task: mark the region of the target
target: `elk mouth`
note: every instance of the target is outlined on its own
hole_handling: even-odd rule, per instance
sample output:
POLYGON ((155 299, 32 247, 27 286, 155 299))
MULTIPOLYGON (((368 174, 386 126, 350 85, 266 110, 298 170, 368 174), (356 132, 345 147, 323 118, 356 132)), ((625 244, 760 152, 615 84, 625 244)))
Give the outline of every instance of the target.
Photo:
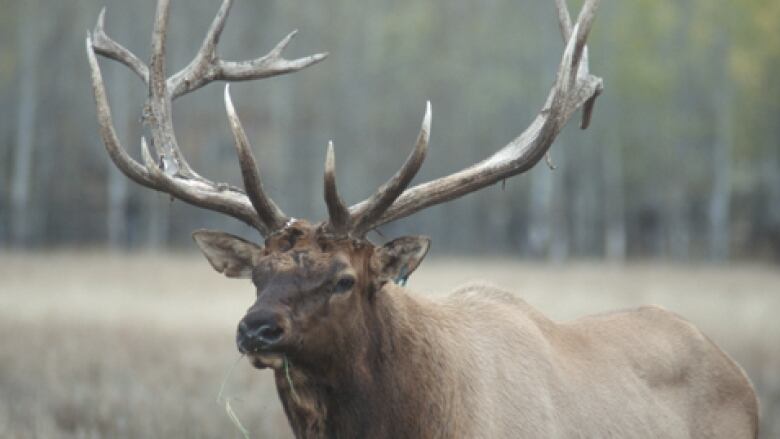
POLYGON ((284 362, 284 355, 276 352, 248 352, 246 354, 251 364, 258 369, 263 369, 270 368, 276 370, 282 369, 284 362))

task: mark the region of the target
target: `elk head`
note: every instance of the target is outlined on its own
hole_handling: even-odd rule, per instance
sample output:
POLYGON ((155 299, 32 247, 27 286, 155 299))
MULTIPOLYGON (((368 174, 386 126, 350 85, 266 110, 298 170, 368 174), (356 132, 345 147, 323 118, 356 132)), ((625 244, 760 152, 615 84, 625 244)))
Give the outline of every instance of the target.
POLYGON ((172 101, 213 81, 237 81, 263 78, 297 71, 325 59, 325 53, 289 61, 281 54, 296 32, 291 33, 266 55, 251 61, 235 62, 221 60, 215 50, 233 0, 224 0, 198 53, 189 65, 168 78, 165 72, 165 45, 170 0, 158 0, 149 66, 104 33, 104 10, 86 43, 101 135, 109 155, 120 170, 137 183, 168 194, 193 205, 225 213, 247 223, 266 237, 262 246, 222 232, 200 230, 192 235, 213 267, 230 278, 252 278, 258 297, 238 325, 237 342, 239 350, 249 354, 257 367, 280 367, 282 354, 313 362, 329 356, 340 343, 350 344, 363 331, 374 299, 388 283, 403 279, 416 269, 429 248, 427 237, 403 237, 378 247, 365 238, 366 233, 381 225, 436 204, 451 200, 521 173, 533 167, 544 156, 563 127, 576 110, 584 107, 582 128, 587 127, 594 101, 602 89, 602 80, 588 72, 586 42, 598 1, 587 0, 573 27, 563 0, 556 0, 560 27, 566 44, 554 84, 543 107, 529 127, 514 140, 484 160, 455 173, 408 188, 425 157, 430 134, 431 108, 428 102, 416 145, 401 168, 370 197, 348 208, 337 193, 333 144, 327 146, 323 191, 330 218, 316 223, 290 218, 265 194, 252 150, 226 87, 225 106, 235 142, 245 190, 207 180, 190 168, 178 146, 171 118, 172 101), (123 63, 136 73, 149 89, 144 120, 151 132, 155 154, 151 152, 144 138, 141 143, 142 164, 130 157, 121 146, 114 129, 106 93, 96 53, 123 63))
POLYGON ((333 344, 349 343, 350 334, 367 333, 365 322, 375 295, 381 291, 385 284, 407 276, 418 266, 428 249, 429 239, 422 237, 407 237, 396 239, 378 248, 364 239, 336 235, 324 228, 302 220, 291 220, 287 226, 268 237, 262 247, 226 233, 204 230, 195 232, 193 236, 214 268, 230 277, 251 278, 256 290, 256 300, 239 323, 236 340, 239 351, 248 355, 256 367, 281 367, 283 354, 291 356, 300 364, 316 367, 337 351, 333 344))

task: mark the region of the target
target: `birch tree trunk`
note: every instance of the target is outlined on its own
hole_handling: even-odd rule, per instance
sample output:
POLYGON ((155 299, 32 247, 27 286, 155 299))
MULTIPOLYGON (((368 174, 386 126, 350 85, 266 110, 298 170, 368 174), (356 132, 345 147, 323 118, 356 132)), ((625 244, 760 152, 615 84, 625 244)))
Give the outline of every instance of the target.
POLYGON ((614 147, 602 153, 604 173, 604 201, 605 241, 604 250, 606 258, 611 261, 625 261, 627 248, 623 183, 623 165, 622 148, 618 136, 613 136, 613 141, 608 143, 614 147))
POLYGON ((529 200, 529 219, 528 236, 529 252, 532 257, 538 257, 546 254, 549 247, 551 236, 551 207, 552 201, 553 171, 544 166, 531 171, 531 184, 529 200))
MULTIPOLYGON (((733 138, 733 116, 732 112, 733 100, 733 84, 725 73, 726 78, 720 82, 720 86, 715 97, 715 102, 717 122, 717 132, 713 147, 712 170, 712 186, 708 209, 709 221, 709 255, 712 260, 719 261, 727 261, 730 254, 730 212, 731 190, 731 157, 733 138)), ((727 69, 724 65, 724 74, 727 69)))
POLYGON ((16 142, 14 152, 14 162, 11 181, 11 243, 16 246, 25 246, 30 244, 30 203, 32 162, 35 137, 34 132, 37 108, 36 60, 38 49, 38 40, 33 22, 34 2, 26 2, 22 10, 17 32, 18 49, 21 57, 19 69, 19 95, 16 134, 16 142))

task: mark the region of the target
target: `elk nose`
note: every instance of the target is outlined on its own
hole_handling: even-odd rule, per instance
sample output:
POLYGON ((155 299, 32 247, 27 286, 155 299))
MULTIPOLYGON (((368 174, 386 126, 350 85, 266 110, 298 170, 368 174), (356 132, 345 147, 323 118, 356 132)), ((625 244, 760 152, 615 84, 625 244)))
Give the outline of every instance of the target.
POLYGON ((236 340, 239 351, 243 353, 256 352, 262 349, 266 349, 273 346, 283 339, 285 331, 277 316, 271 313, 263 312, 253 312, 245 316, 241 321, 238 326, 237 336, 236 340))

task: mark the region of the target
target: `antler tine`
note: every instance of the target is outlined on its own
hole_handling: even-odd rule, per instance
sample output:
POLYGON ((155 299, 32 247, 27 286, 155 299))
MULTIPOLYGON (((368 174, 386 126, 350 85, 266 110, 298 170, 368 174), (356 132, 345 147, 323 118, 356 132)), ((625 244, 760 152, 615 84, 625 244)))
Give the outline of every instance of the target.
POLYGON ((558 16, 559 25, 562 36, 565 44, 569 40, 571 33, 572 26, 571 22, 571 18, 568 9, 566 5, 566 0, 555 0, 555 4, 558 16))
MULTIPOLYGON (((555 83, 542 109, 528 128, 514 140, 483 161, 455 173, 413 187, 403 192, 370 226, 374 227, 409 215, 430 206, 451 200, 526 171, 535 165, 545 154, 566 122, 577 109, 584 107, 584 126, 586 127, 593 101, 603 90, 603 81, 588 72, 585 44, 600 0, 586 0, 575 24, 571 30, 558 70, 555 83)), ((558 0, 559 21, 563 32, 567 30, 568 13, 563 2, 558 0)), ((361 212, 363 203, 351 209, 361 212)))
MULTIPOLYGON (((569 41, 572 31, 571 18, 565 0, 555 0, 561 34, 565 43, 569 41)), ((587 129, 590 123, 591 118, 596 99, 603 90, 599 87, 594 95, 584 103, 580 129, 587 129)), ((580 67, 577 72, 577 76, 588 76, 587 48, 583 41, 581 55, 576 55, 575 59, 581 56, 586 58, 585 62, 580 63, 580 67)), ((578 22, 584 22, 584 20, 592 21, 595 15, 596 6, 588 8, 583 7, 580 15, 588 13, 589 17, 578 17, 578 22)))
POLYGON ((429 141, 432 115, 430 101, 427 101, 425 113, 415 147, 399 170, 368 199, 352 207, 353 234, 360 237, 377 226, 376 222, 382 215, 404 191, 419 170, 425 158, 429 141))
POLYGON ((288 219, 277 205, 265 193, 260 177, 259 171, 245 132, 233 105, 229 90, 229 84, 226 84, 224 95, 225 105, 239 160, 240 167, 246 192, 258 215, 269 231, 273 231, 282 228, 288 219))
MULTIPOLYGON (((584 62, 580 62, 577 75, 585 77, 589 75, 588 49, 585 43, 593 21, 595 17, 595 13, 598 6, 598 2, 593 2, 584 4, 577 22, 582 22, 584 31, 577 41, 581 47, 582 55, 584 62)), ((584 102, 583 106, 582 117, 580 127, 583 130, 589 127, 596 100, 603 90, 603 84, 599 83, 591 97, 584 102)))
POLYGON ((230 215, 262 231, 264 227, 245 194, 233 188, 218 191, 214 187, 197 180, 187 180, 169 176, 162 171, 150 152, 144 139, 142 139, 142 153, 145 165, 142 165, 128 155, 119 140, 115 130, 105 87, 93 42, 92 36, 88 34, 86 40, 86 48, 91 72, 92 84, 97 110, 97 115, 102 139, 109 156, 114 163, 124 174, 137 183, 155 190, 168 193, 191 204, 230 215))
POLYGON ((138 75, 146 85, 149 81, 149 71, 144 62, 129 50, 109 37, 105 32, 104 28, 105 22, 106 7, 103 7, 100 12, 94 29, 92 35, 92 44, 95 51, 101 55, 117 61, 125 65, 138 75))
POLYGON ((168 86, 173 99, 197 89, 213 81, 219 80, 228 81, 241 81, 259 79, 295 72, 315 64, 323 60, 328 56, 327 52, 320 53, 292 60, 286 60, 281 54, 297 33, 297 30, 292 31, 264 56, 248 61, 225 61, 220 59, 216 52, 217 46, 232 4, 232 0, 223 0, 219 10, 209 29, 201 47, 191 63, 168 79, 168 86))
POLYGON ((101 11, 92 36, 88 33, 86 44, 102 139, 111 158, 119 169, 135 182, 158 191, 164 192, 191 204, 230 215, 245 222, 265 235, 283 226, 287 219, 282 212, 263 191, 258 170, 245 134, 226 91, 226 104, 246 188, 246 194, 240 189, 208 180, 195 172, 188 164, 177 143, 172 120, 172 102, 175 98, 195 90, 214 80, 236 81, 262 78, 300 70, 325 59, 324 53, 293 60, 285 60, 281 54, 295 33, 289 35, 279 43, 265 57, 243 62, 225 62, 220 60, 215 53, 233 0, 223 0, 198 53, 189 65, 173 76, 166 78, 166 39, 168 28, 170 0, 157 0, 151 46, 151 59, 148 67, 134 54, 110 38, 105 33, 105 8, 101 11), (143 115, 145 125, 149 127, 155 154, 151 153, 144 139, 142 143, 143 165, 127 155, 116 136, 103 80, 96 53, 124 64, 139 76, 148 87, 148 95, 143 115))
POLYGON ((340 234, 347 234, 351 225, 350 211, 338 193, 335 178, 335 156, 333 142, 330 141, 327 148, 324 176, 324 196, 329 214, 329 224, 335 233, 340 234))
POLYGON ((202 44, 199 50, 193 59, 188 65, 171 77, 168 84, 174 98, 186 93, 194 90, 207 83, 206 78, 210 70, 215 69, 215 64, 218 60, 216 52, 217 46, 226 22, 233 0, 223 0, 219 9, 209 28, 202 44), (201 80, 203 83, 196 86, 201 80))
POLYGON ((98 63, 92 35, 88 31, 85 43, 91 74, 92 85, 96 104, 101 137, 109 156, 118 168, 128 177, 137 183, 149 187, 153 187, 152 183, 142 165, 129 156, 122 146, 116 133, 101 70, 98 63))
POLYGON ((581 60, 587 57, 587 51, 586 42, 592 27, 593 20, 595 19, 595 12, 600 0, 586 0, 576 22, 578 26, 579 32, 575 32, 574 28, 571 33, 576 34, 576 43, 573 58, 572 71, 581 76, 588 73, 588 62, 582 63, 581 60))
POLYGON ((159 0, 156 9, 152 34, 151 53, 149 68, 149 92, 144 114, 144 121, 150 129, 152 136, 152 144, 161 160, 167 164, 168 172, 174 175, 179 175, 185 178, 208 181, 193 171, 187 162, 178 145, 173 127, 172 112, 172 99, 168 91, 166 77, 166 43, 169 19, 170 0, 159 0))
POLYGON ((165 77, 165 40, 167 32, 168 14, 170 4, 169 0, 160 0, 157 5, 152 42, 151 68, 147 67, 139 58, 127 49, 114 41, 105 32, 105 20, 106 8, 101 9, 91 40, 91 49, 102 55, 120 62, 126 65, 142 79, 149 87, 148 103, 145 114, 146 122, 150 125, 157 155, 166 163, 171 165, 168 170, 172 173, 178 173, 186 177, 199 179, 203 182, 209 182, 192 170, 178 147, 173 129, 170 108, 170 98, 167 92, 165 77))

